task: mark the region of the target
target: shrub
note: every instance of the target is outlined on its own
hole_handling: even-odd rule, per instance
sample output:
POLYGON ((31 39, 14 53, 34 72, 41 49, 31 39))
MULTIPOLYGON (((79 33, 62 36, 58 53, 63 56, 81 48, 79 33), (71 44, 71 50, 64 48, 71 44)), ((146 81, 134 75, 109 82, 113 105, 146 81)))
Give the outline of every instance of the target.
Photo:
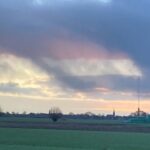
POLYGON ((49 110, 49 114, 50 120, 51 118, 53 122, 57 122, 60 118, 62 118, 63 115, 61 111, 58 107, 53 107, 49 110))

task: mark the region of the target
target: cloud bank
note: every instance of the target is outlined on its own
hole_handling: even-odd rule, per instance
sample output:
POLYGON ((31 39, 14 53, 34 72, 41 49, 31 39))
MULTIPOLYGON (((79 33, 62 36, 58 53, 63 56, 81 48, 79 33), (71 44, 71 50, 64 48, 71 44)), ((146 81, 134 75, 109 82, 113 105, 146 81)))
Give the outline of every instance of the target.
POLYGON ((149 8, 150 2, 147 0, 140 1, 132 0, 72 0, 27 0, 23 1, 17 0, 0 0, 0 78, 0 94, 18 94, 21 96, 25 96, 29 95, 36 98, 55 99, 76 99, 74 98, 96 99, 100 98, 110 100, 122 99, 124 94, 130 99, 136 99, 137 81, 138 76, 142 78, 142 93, 144 98, 149 99, 150 82, 149 77, 150 73, 149 66, 150 62, 149 58, 150 38, 150 12, 149 8))

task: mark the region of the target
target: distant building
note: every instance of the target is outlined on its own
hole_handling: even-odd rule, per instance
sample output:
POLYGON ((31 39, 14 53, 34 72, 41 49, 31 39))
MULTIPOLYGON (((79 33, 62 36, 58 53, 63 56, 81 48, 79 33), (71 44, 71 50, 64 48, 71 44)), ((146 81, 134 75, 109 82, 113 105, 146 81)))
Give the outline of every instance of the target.
POLYGON ((116 113, 114 109, 112 113, 113 114, 109 114, 105 117, 107 117, 107 119, 114 119, 116 117, 116 113))
POLYGON ((131 116, 136 117, 146 117, 148 114, 145 112, 141 110, 140 109, 139 107, 138 110, 135 112, 131 113, 131 116))

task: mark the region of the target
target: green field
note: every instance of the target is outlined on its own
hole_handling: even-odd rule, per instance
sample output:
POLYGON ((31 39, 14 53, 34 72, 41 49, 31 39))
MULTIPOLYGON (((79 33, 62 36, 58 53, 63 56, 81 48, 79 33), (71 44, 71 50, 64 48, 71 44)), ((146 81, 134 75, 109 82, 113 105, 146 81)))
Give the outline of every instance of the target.
MULTIPOLYGON (((104 123, 110 124, 114 124, 123 123, 123 120, 100 120, 96 119, 98 120, 94 119, 96 120, 92 119, 66 119, 62 118, 64 119, 59 120, 59 122, 63 122, 64 124, 64 122, 69 123, 67 122, 76 123, 89 123, 93 124, 91 123, 95 123, 106 124, 104 123)), ((23 117, 25 118, 21 117, 23 118, 15 117, 0 117, 0 122, 6 121, 11 122, 11 121, 22 122, 53 122, 48 118, 27 118, 23 117)))
MULTIPOLYGON (((64 118, 60 120, 57 122, 62 123, 73 123, 88 124, 109 124, 116 125, 120 124, 129 125, 134 125, 132 126, 136 125, 145 127, 149 127, 150 125, 150 123, 135 122, 134 124, 134 122, 130 122, 126 120, 106 120, 90 119, 64 119, 64 118)), ((29 118, 21 117, 23 118, 17 117, 0 117, 0 124, 2 124, 6 122, 8 123, 9 121, 10 123, 15 121, 16 123, 20 122, 33 123, 53 123, 52 120, 51 120, 48 118, 29 118)))
POLYGON ((124 133, 102 132, 98 132, 78 131, 47 130, 41 129, 43 130, 29 129, 12 129, 0 128, 0 150, 149 150, 150 148, 150 134, 136 133, 124 133))

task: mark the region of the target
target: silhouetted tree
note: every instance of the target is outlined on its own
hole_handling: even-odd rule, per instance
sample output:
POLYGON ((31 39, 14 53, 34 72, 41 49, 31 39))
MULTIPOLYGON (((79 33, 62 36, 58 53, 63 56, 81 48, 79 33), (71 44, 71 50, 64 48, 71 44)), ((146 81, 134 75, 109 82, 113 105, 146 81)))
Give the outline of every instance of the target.
POLYGON ((51 121, 56 122, 61 118, 62 118, 63 115, 61 111, 58 107, 52 107, 49 111, 49 117, 53 120, 51 121))
POLYGON ((2 108, 0 106, 0 117, 4 114, 2 108))

